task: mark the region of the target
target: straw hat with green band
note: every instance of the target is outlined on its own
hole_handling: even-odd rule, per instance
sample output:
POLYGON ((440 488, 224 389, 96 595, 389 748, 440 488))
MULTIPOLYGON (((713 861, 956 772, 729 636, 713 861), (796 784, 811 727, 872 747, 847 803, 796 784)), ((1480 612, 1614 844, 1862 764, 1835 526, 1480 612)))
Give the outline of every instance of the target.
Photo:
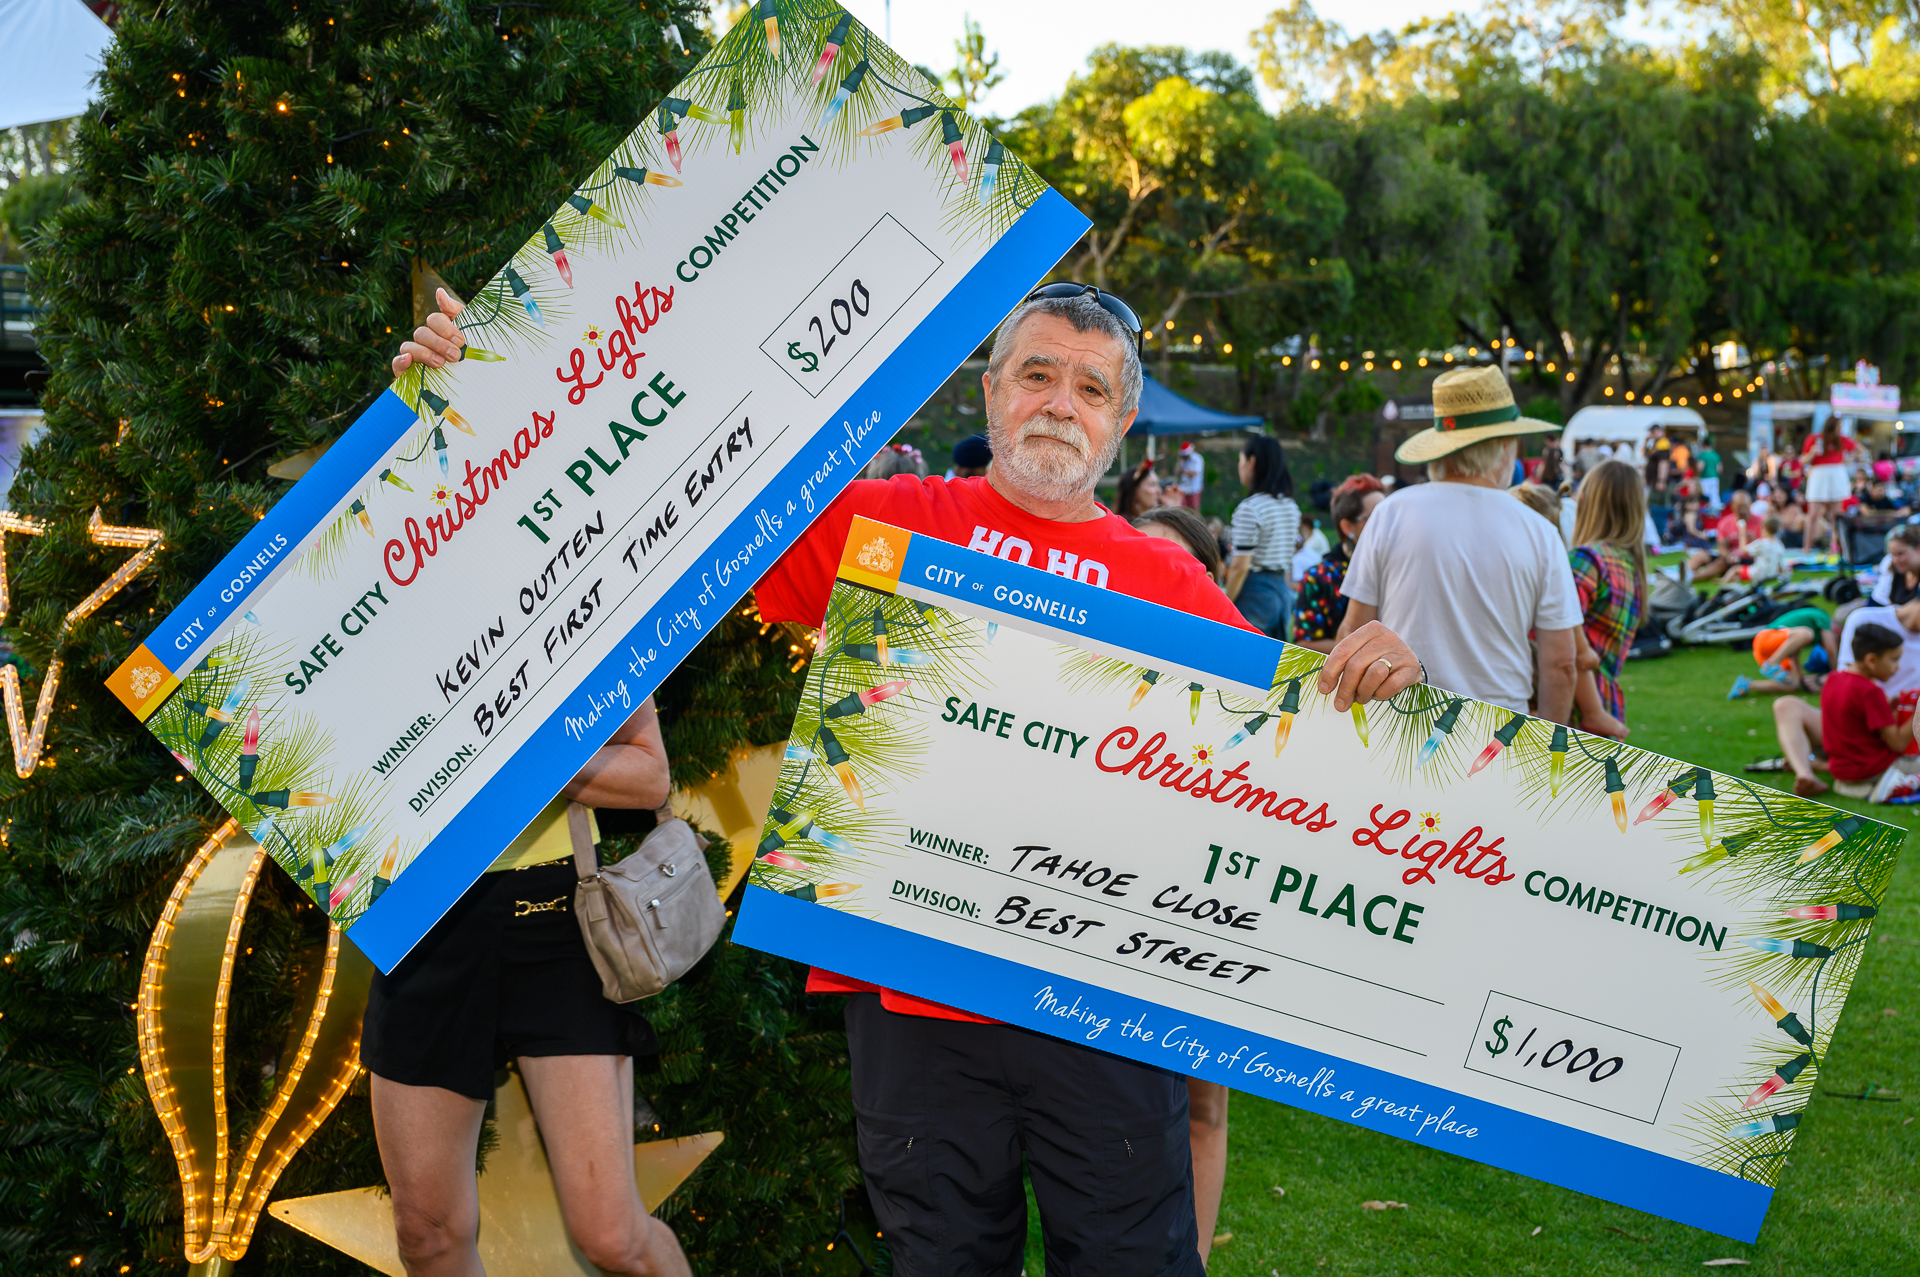
POLYGON ((1498 366, 1455 369, 1442 374, 1432 385, 1435 425, 1408 438, 1395 453, 1396 462, 1423 465, 1485 440, 1519 435, 1560 431, 1560 425, 1522 416, 1514 400, 1511 388, 1498 366))

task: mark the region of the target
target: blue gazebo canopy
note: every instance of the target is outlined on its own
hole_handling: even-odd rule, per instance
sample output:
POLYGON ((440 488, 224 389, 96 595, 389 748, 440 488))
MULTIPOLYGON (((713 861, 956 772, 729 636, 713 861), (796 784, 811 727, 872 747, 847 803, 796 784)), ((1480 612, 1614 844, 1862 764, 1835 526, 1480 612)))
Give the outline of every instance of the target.
POLYGON ((1255 428, 1262 426, 1262 418, 1255 416, 1240 416, 1217 412, 1194 403, 1173 392, 1150 375, 1145 375, 1138 416, 1130 431, 1129 436, 1201 434, 1255 428))

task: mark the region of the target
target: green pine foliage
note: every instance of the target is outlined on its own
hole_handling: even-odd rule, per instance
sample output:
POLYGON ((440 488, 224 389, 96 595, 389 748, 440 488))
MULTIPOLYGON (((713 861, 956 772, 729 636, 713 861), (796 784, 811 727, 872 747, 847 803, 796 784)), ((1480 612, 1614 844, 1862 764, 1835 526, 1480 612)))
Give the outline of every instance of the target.
MULTIPOLYGON (((384 359, 415 321, 410 276, 417 258, 465 292, 485 281, 702 52, 701 6, 686 0, 547 0, 539 5, 307 0, 239 5, 183 0, 127 11, 76 145, 75 202, 50 218, 33 271, 48 365, 48 435, 25 457, 8 506, 50 522, 44 537, 8 537, 11 601, 4 638, 29 666, 26 713, 54 656, 65 663, 42 768, 24 782, 0 766, 0 1265, 9 1273, 182 1273, 179 1184, 138 1070, 132 1005, 148 936, 174 878, 222 813, 101 685, 124 658, 288 487, 265 473, 270 462, 337 437, 385 382, 384 359), (89 542, 84 524, 96 506, 109 523, 159 527, 167 540, 153 567, 54 647, 63 616, 128 555, 89 542), (693 43, 684 56, 663 34, 670 21, 693 43)), ((808 1002, 793 966, 724 944, 685 987, 654 1003, 668 1054, 642 1081, 666 1136, 725 1129, 728 1141, 668 1209, 703 1273, 787 1271, 833 1229, 834 1202, 853 1182, 842 1043, 830 1009, 808 1002)), ((242 1131, 266 1102, 324 942, 324 920, 282 873, 268 870, 252 903, 232 998, 228 1095, 242 1131)), ((669 730, 681 780, 718 770, 730 746, 782 737, 798 688, 788 633, 740 616, 715 634, 661 699, 682 711, 669 730)), ((363 1080, 281 1177, 280 1197, 381 1182, 363 1080)), ((346 1257, 266 1219, 241 1270, 340 1274, 363 1271, 346 1257)))

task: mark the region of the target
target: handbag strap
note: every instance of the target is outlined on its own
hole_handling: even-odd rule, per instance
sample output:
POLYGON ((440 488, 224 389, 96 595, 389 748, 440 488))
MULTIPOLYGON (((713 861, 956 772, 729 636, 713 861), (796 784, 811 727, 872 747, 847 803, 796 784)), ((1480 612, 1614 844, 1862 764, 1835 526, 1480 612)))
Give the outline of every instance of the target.
POLYGON ((598 865, 591 833, 589 808, 583 804, 569 800, 567 818, 577 876, 582 882, 597 877, 598 865))

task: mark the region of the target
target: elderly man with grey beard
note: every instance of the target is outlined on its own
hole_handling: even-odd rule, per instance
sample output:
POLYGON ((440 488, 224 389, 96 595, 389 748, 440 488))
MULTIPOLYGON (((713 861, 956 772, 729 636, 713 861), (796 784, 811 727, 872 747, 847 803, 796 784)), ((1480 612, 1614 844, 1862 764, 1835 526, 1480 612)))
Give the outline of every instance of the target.
MULTIPOLYGON (((1042 1217, 1051 1277, 1198 1277, 1203 1272, 1196 1224, 1186 1082, 1161 1070, 815 968, 809 992, 850 994, 846 1014, 860 1160, 878 1218, 901 1277, 1001 1277, 1019 1271, 1027 1230, 1022 1168, 1031 1176, 1042 1217)), ((1139 321, 1126 302, 1091 286, 1061 283, 1038 288, 1002 322, 984 378, 992 459, 985 476, 951 480, 904 475, 852 482, 769 572, 755 591, 764 620, 821 623, 852 520, 856 514, 1245 629, 1234 607, 1190 555, 1170 541, 1140 533, 1093 498, 1136 414, 1142 383, 1139 321)), ((1319 682, 1338 707, 1394 695, 1420 679, 1420 661, 1395 635, 1376 623, 1354 633, 1331 653, 1319 682)), ((442 320, 404 349, 419 359, 457 358, 457 334, 442 320)))

